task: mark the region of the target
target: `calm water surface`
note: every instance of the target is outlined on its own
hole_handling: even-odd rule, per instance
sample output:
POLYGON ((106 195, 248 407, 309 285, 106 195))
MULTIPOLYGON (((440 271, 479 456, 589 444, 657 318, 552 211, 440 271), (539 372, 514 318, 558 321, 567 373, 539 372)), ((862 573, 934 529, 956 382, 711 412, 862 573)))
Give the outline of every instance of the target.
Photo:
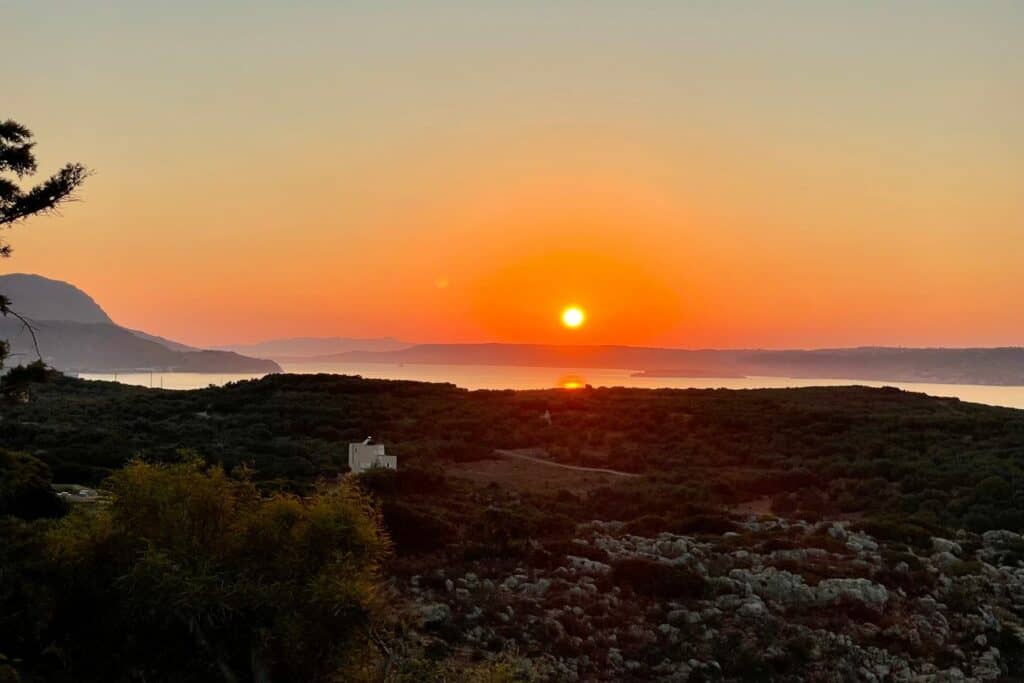
MULTIPOLYGON (((633 377, 630 370, 584 368, 548 368, 513 366, 397 364, 370 363, 340 364, 282 364, 286 373, 328 373, 358 375, 369 378, 404 379, 434 382, 449 382, 468 389, 542 389, 556 387, 576 388, 584 385, 650 388, 723 388, 738 389, 857 385, 878 387, 891 386, 936 396, 956 397, 966 401, 1024 409, 1024 385, 1012 387, 835 379, 797 379, 774 377, 716 378, 654 377, 633 377)), ((192 389, 261 377, 261 374, 230 373, 128 373, 108 374, 82 373, 83 379, 115 380, 127 384, 175 389, 192 389)))

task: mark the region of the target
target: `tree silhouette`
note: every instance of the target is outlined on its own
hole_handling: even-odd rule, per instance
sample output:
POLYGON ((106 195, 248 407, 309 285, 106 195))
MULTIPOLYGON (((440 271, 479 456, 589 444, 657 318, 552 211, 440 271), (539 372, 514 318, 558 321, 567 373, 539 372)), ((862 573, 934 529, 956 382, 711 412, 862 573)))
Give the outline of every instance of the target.
MULTIPOLYGON (((37 172, 37 165, 33 150, 35 144, 31 131, 24 126, 12 120, 0 121, 0 230, 33 216, 43 215, 57 210, 60 205, 74 199, 74 192, 84 181, 89 174, 88 168, 78 163, 69 163, 48 179, 28 189, 22 189, 16 181, 5 176, 14 176, 18 181, 37 172)), ((35 339, 34 331, 28 321, 12 309, 10 299, 0 294, 0 315, 18 317, 35 339)), ((0 257, 10 257, 11 246, 0 237, 0 257)), ((6 342, 0 341, 0 368, 7 354, 8 348, 6 342)))

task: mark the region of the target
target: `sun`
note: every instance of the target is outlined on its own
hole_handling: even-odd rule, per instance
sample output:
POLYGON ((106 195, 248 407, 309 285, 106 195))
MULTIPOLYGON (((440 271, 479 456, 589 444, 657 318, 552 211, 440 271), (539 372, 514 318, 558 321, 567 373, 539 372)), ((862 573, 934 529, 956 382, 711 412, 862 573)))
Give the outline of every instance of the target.
POLYGON ((569 306, 562 313, 561 318, 563 325, 569 328, 579 328, 584 322, 586 317, 584 311, 580 308, 576 306, 569 306))

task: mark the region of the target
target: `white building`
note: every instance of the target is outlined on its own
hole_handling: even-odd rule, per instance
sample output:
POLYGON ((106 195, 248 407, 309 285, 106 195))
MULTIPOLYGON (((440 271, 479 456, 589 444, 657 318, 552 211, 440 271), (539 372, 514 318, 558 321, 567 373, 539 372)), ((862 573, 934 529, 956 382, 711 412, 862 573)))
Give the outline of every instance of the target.
POLYGON ((374 468, 383 468, 397 471, 397 456, 387 455, 383 445, 371 444, 371 436, 361 443, 349 443, 348 462, 350 471, 356 474, 364 472, 374 468))

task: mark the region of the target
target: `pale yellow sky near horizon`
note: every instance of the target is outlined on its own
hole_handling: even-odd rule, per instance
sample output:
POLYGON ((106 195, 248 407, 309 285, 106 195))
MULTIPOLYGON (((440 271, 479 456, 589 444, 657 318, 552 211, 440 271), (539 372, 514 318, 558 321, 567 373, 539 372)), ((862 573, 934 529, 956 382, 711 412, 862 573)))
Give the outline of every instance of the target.
POLYGON ((42 173, 73 159, 96 169, 76 204, 8 232, 16 254, 0 264, 0 272, 33 272, 72 282, 94 296, 120 324, 200 345, 299 335, 394 336, 412 341, 491 341, 667 345, 689 347, 811 347, 862 345, 1020 345, 1024 339, 1024 40, 1024 6, 1015 2, 518 3, 202 2, 15 2, 0 9, 0 39, 20 63, 0 77, 5 98, 0 112, 35 131, 42 173), (568 303, 587 309, 587 325, 569 332, 557 320, 568 303))

